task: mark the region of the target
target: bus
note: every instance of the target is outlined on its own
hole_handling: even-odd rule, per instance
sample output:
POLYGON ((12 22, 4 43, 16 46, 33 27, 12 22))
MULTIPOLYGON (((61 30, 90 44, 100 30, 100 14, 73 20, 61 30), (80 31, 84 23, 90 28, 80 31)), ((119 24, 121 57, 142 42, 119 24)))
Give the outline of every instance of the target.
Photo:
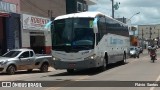
POLYGON ((120 63, 125 63, 129 53, 129 49, 130 43, 128 26, 127 25, 108 16, 100 12, 82 12, 80 13, 76 13, 59 16, 55 18, 52 24, 53 26, 51 31, 52 39, 52 50, 53 62, 54 62, 52 66, 56 69, 66 69, 68 73, 71 73, 78 69, 97 68, 102 69, 100 70, 105 70, 106 66, 111 63, 122 62, 120 63))

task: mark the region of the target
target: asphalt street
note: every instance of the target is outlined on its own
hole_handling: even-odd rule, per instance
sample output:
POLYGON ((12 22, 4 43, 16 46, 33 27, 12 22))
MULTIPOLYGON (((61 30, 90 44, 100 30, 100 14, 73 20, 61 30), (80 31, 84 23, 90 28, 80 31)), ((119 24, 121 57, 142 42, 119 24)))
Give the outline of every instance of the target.
POLYGON ((67 70, 56 70, 52 68, 49 69, 49 72, 45 73, 39 73, 39 71, 35 70, 33 72, 29 73, 25 71, 18 72, 14 75, 0 74, 0 81, 47 81, 63 81, 53 87, 33 88, 0 88, 0 90, 47 90, 159 90, 160 84, 159 87, 142 87, 143 85, 142 83, 138 83, 143 81, 145 82, 154 81, 156 85, 156 81, 160 81, 160 48, 157 52, 157 59, 154 64, 151 61, 148 52, 145 50, 140 56, 140 58, 131 58, 127 59, 127 63, 123 65, 118 63, 109 65, 105 71, 102 71, 104 72, 94 69, 90 69, 77 71, 72 74, 69 74, 65 71, 67 70), (113 87, 109 87, 106 85, 105 87, 105 84, 110 83, 112 82, 113 87), (129 88, 128 83, 136 83, 130 87, 129 88), (121 84, 125 86, 123 87, 117 87, 118 85, 122 85, 121 84), (123 84, 124 82, 122 81, 127 81, 126 85, 123 84), (80 82, 78 81, 84 81, 82 82, 78 83, 80 82), (133 82, 133 81, 137 81, 138 82, 133 82), (99 85, 103 85, 102 87, 99 85))

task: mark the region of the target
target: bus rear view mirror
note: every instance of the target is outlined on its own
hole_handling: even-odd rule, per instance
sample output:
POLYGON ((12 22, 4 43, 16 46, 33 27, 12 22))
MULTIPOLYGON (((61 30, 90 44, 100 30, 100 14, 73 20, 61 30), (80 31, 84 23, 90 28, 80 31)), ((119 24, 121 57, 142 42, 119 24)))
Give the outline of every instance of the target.
POLYGON ((95 18, 93 22, 93 25, 94 33, 98 33, 98 25, 97 27, 98 18, 95 18))

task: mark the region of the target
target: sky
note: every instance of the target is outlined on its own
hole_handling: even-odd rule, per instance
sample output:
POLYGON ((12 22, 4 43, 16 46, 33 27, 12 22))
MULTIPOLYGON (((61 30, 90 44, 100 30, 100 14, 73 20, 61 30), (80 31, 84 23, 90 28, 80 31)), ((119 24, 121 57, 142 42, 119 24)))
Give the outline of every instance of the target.
MULTIPOLYGON (((124 17, 130 19, 131 17, 131 25, 147 25, 160 24, 160 1, 158 0, 114 0, 114 5, 116 2, 120 2, 119 7, 119 9, 117 10, 115 10, 115 16, 113 17, 118 18, 124 17), (140 12, 140 14, 135 14, 139 12, 140 12)), ((98 2, 94 5, 89 6, 89 11, 99 11, 106 14, 107 15, 112 16, 112 4, 111 0, 92 0, 98 2)))

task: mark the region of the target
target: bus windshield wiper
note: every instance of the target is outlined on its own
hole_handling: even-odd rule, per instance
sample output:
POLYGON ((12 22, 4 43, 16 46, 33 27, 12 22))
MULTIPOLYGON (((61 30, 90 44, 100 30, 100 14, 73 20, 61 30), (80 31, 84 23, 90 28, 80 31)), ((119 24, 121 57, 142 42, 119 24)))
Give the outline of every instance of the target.
POLYGON ((88 49, 92 49, 88 46, 81 45, 77 45, 72 47, 75 49, 76 48, 81 48, 88 49))
POLYGON ((71 44, 59 44, 57 45, 52 45, 55 46, 71 46, 71 44))

